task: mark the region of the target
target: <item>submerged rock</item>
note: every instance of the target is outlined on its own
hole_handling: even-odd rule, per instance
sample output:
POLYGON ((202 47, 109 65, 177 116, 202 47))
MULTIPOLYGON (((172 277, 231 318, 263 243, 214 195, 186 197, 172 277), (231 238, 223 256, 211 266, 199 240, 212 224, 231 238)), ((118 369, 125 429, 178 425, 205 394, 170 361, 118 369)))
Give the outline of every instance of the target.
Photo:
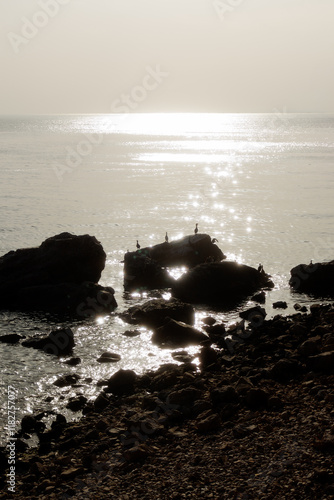
POLYGON ((313 295, 334 297, 334 260, 330 262, 310 264, 309 265, 301 264, 295 267, 290 271, 291 275, 289 282, 290 286, 299 292, 313 294, 313 295))
POLYGON ((66 233, 62 233, 44 241, 38 248, 29 248, 12 251, 0 258, 0 302, 2 307, 18 310, 46 311, 58 314, 63 314, 80 317, 92 317, 103 312, 109 312, 117 306, 114 296, 114 290, 109 287, 104 288, 96 284, 99 280, 105 264, 106 255, 100 243, 92 236, 87 235, 77 236, 66 233))
POLYGON ((273 287, 273 284, 269 276, 265 273, 248 266, 234 262, 224 261, 225 262, 208 263, 202 264, 192 269, 175 282, 172 289, 174 296, 182 300, 192 303, 201 303, 221 307, 231 307, 259 289, 263 287, 273 287))

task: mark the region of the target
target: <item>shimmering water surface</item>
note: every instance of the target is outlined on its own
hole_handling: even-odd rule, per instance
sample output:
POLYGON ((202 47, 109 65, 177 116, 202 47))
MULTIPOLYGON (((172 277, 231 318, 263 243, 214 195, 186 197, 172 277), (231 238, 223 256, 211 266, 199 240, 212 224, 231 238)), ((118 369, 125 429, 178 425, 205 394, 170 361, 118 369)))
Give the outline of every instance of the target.
MULTIPOLYGON (((277 286, 268 295, 266 308, 269 317, 278 313, 271 307, 275 300, 286 300, 290 306, 283 314, 291 313, 295 302, 311 303, 310 297, 291 294, 287 283, 290 269, 300 262, 333 260, 334 115, 283 114, 152 114, 16 117, 1 117, 0 122, 0 167, 1 193, 0 226, 0 256, 12 249, 39 245, 45 238, 65 231, 95 235, 107 252, 107 263, 100 283, 114 287, 120 312, 146 297, 123 296, 123 277, 121 261, 126 250, 134 250, 137 238, 142 247, 162 242, 167 230, 170 240, 192 233, 197 221, 200 230, 218 239, 220 247, 229 258, 257 267, 260 261, 277 286)), ((140 337, 128 338, 121 334, 130 327, 116 317, 105 317, 90 323, 72 324, 75 334, 74 356, 79 356, 83 362, 75 368, 62 364, 64 360, 18 345, 0 344, 2 364, 1 407, 1 431, 6 420, 7 385, 13 385, 17 391, 17 418, 28 412, 43 410, 62 411, 69 396, 82 393, 90 398, 97 394, 96 381, 107 377, 120 368, 132 368, 139 373, 172 360, 171 351, 158 349, 150 341, 151 333, 142 327, 140 337), (51 384, 60 374, 76 372, 82 377, 81 387, 60 389, 51 384), (103 351, 117 352, 123 357, 119 363, 106 365, 95 362, 103 351)), ((19 333, 28 336, 47 333, 53 325, 46 316, 36 317, 20 313, 0 311, 0 334, 19 333)), ((238 318, 238 310, 219 316, 229 324, 238 318)), ((198 308, 197 324, 211 311, 198 308)), ((68 418, 78 416, 67 410, 68 418)), ((197 348, 190 350, 195 356, 197 348)))

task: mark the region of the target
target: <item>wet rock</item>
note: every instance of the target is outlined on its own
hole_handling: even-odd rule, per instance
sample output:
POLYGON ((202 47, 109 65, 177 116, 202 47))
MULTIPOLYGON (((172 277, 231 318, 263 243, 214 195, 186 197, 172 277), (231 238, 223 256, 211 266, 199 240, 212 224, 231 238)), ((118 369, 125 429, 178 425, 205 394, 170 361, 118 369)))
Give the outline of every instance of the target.
POLYGON ((130 393, 133 391, 135 384, 137 380, 137 375, 134 371, 130 370, 125 370, 121 369, 109 378, 108 383, 108 391, 109 391, 116 395, 121 395, 130 393))
POLYGON ((179 362, 184 363, 190 363, 194 358, 195 357, 187 353, 187 351, 181 351, 179 352, 174 352, 171 354, 173 358, 174 359, 179 362))
POLYGON ((239 316, 243 319, 247 320, 251 325, 252 326, 256 327, 260 326, 263 322, 267 314, 266 313, 265 309, 259 306, 255 306, 248 309, 239 313, 239 316))
POLYGON ((76 384, 80 378, 79 375, 75 374, 67 374, 69 375, 64 375, 59 378, 54 382, 52 383, 58 387, 64 387, 76 384))
POLYGON ((66 364, 70 366, 76 366, 81 363, 81 358, 79 357, 73 357, 75 358, 71 358, 65 361, 64 360, 64 364, 66 364))
POLYGON ((321 263, 301 264, 295 267, 290 271, 291 277, 289 282, 290 286, 299 292, 313 294, 319 296, 327 296, 334 297, 334 261, 321 263))
POLYGON ((82 396, 71 398, 66 406, 66 408, 67 408, 75 412, 80 410, 83 409, 83 408, 87 402, 87 398, 81 395, 82 396))
POLYGON ((264 291, 262 291, 252 296, 251 299, 252 300, 261 304, 264 304, 266 300, 266 295, 264 291))
POLYGON ((204 369, 215 364, 217 362, 218 358, 217 353, 213 348, 209 347, 203 347, 200 352, 199 357, 199 359, 202 369, 204 369))
POLYGON ((205 317, 201 319, 202 323, 208 326, 211 326, 215 324, 216 323, 216 319, 210 316, 206 316, 208 317, 205 317))
POLYGON ((204 327, 205 332, 206 331, 210 338, 214 339, 218 339, 223 337, 226 333, 226 329, 224 324, 222 322, 221 324, 217 324, 204 327))
POLYGON ((118 354, 114 353, 104 352, 97 360, 97 362, 102 363, 106 363, 117 362, 121 360, 121 356, 118 354))
POLYGON ((284 301, 278 301, 274 303, 273 304, 273 308, 276 309, 280 308, 281 309, 286 309, 288 306, 286 302, 284 301))
POLYGON ((193 303, 201 303, 221 308, 221 309, 234 307, 240 301, 264 286, 273 286, 268 275, 248 266, 232 262, 223 261, 218 263, 207 263, 199 265, 189 271, 176 281, 172 288, 174 297, 193 303))
POLYGON ((134 337, 139 336, 141 332, 138 330, 127 330, 121 334, 127 337, 134 337))
POLYGON ((94 402, 94 408, 99 411, 101 411, 105 409, 110 403, 110 401, 106 395, 102 392, 97 397, 94 402))
POLYGON ((22 345, 26 347, 43 350, 48 354, 53 354, 57 356, 61 356, 66 355, 71 353, 73 348, 75 345, 74 340, 74 336, 73 331, 69 328, 62 328, 64 329, 53 330, 49 335, 42 337, 34 337, 23 342, 22 341, 22 345))
POLYGON ((191 326, 181 322, 171 319, 160 327, 155 330, 152 336, 152 342, 160 346, 166 346, 171 345, 177 347, 185 347, 191 345, 197 345, 206 340, 208 340, 207 336, 191 326))
POLYGON ((195 309, 189 304, 184 303, 176 299, 167 300, 161 299, 153 299, 140 306, 135 306, 129 309, 127 315, 132 323, 139 323, 150 328, 157 328, 163 325, 168 317, 177 321, 181 321, 190 325, 193 325, 195 320, 195 309))
POLYGON ((21 421, 21 429, 23 433, 31 433, 35 431, 37 423, 38 423, 34 417, 30 415, 27 415, 23 417, 21 421))
POLYGON ((305 306, 303 306, 298 303, 294 304, 294 309, 297 311, 303 312, 307 312, 307 307, 305 306))
POLYGON ((23 339, 26 337, 16 334, 6 334, 8 335, 4 335, 0 336, 0 342, 4 343, 15 344, 19 342, 19 340, 23 339))

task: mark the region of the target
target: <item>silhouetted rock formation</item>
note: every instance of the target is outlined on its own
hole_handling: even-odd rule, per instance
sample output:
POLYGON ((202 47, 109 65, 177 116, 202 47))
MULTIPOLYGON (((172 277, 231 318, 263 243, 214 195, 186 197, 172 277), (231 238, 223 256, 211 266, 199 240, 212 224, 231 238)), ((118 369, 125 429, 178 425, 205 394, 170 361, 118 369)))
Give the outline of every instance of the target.
POLYGON ((251 267, 233 262, 224 261, 217 263, 206 263, 195 267, 181 277, 173 286, 173 295, 182 300, 192 303, 201 303, 210 305, 219 306, 223 308, 234 305, 249 295, 264 287, 273 287, 273 284, 267 274, 259 271, 251 267))
POLYGON ((209 260, 213 262, 222 260, 226 258, 222 251, 212 241, 210 236, 205 234, 195 234, 187 236, 175 241, 166 242, 149 247, 142 248, 134 252, 127 252, 124 257, 124 283, 125 289, 130 291, 137 290, 160 288, 167 288, 172 286, 174 281, 173 279, 164 268, 166 267, 181 266, 192 267, 209 260))
POLYGON ((0 303, 3 308, 15 309, 42 310, 57 313, 75 315, 85 317, 114 309, 117 305, 114 296, 114 291, 111 287, 106 288, 96 285, 104 268, 106 255, 100 243, 92 236, 87 235, 77 236, 65 233, 46 239, 38 248, 27 248, 9 252, 0 258, 0 303))
POLYGON ((292 288, 299 292, 313 294, 319 296, 327 296, 334 297, 334 260, 330 262, 310 264, 309 265, 301 264, 295 267, 290 271, 291 275, 289 283, 292 288))

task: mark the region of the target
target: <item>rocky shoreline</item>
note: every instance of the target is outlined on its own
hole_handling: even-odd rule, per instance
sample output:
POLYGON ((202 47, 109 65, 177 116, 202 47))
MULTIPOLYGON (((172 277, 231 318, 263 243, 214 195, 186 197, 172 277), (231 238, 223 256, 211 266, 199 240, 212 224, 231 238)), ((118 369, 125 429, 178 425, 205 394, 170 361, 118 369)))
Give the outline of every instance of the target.
MULTIPOLYGON (((307 313, 300 312, 288 317, 277 316, 273 319, 243 324, 235 331, 233 349, 226 349, 224 326, 207 317, 205 329, 215 348, 205 341, 202 345, 199 366, 190 362, 185 353, 182 364, 165 365, 140 377, 130 370, 121 370, 101 384, 101 393, 95 401, 83 404, 83 417, 78 423, 67 423, 63 416, 58 415, 50 430, 38 429, 38 418, 26 419, 16 442, 15 491, 13 498, 48 499, 70 498, 161 499, 202 498, 225 499, 334 499, 333 455, 334 451, 334 306, 313 305, 307 313), (38 432, 39 448, 27 449, 23 439, 33 432, 38 432)), ((0 454, 2 498, 11 498, 7 488, 8 457, 3 449, 0 454)))

